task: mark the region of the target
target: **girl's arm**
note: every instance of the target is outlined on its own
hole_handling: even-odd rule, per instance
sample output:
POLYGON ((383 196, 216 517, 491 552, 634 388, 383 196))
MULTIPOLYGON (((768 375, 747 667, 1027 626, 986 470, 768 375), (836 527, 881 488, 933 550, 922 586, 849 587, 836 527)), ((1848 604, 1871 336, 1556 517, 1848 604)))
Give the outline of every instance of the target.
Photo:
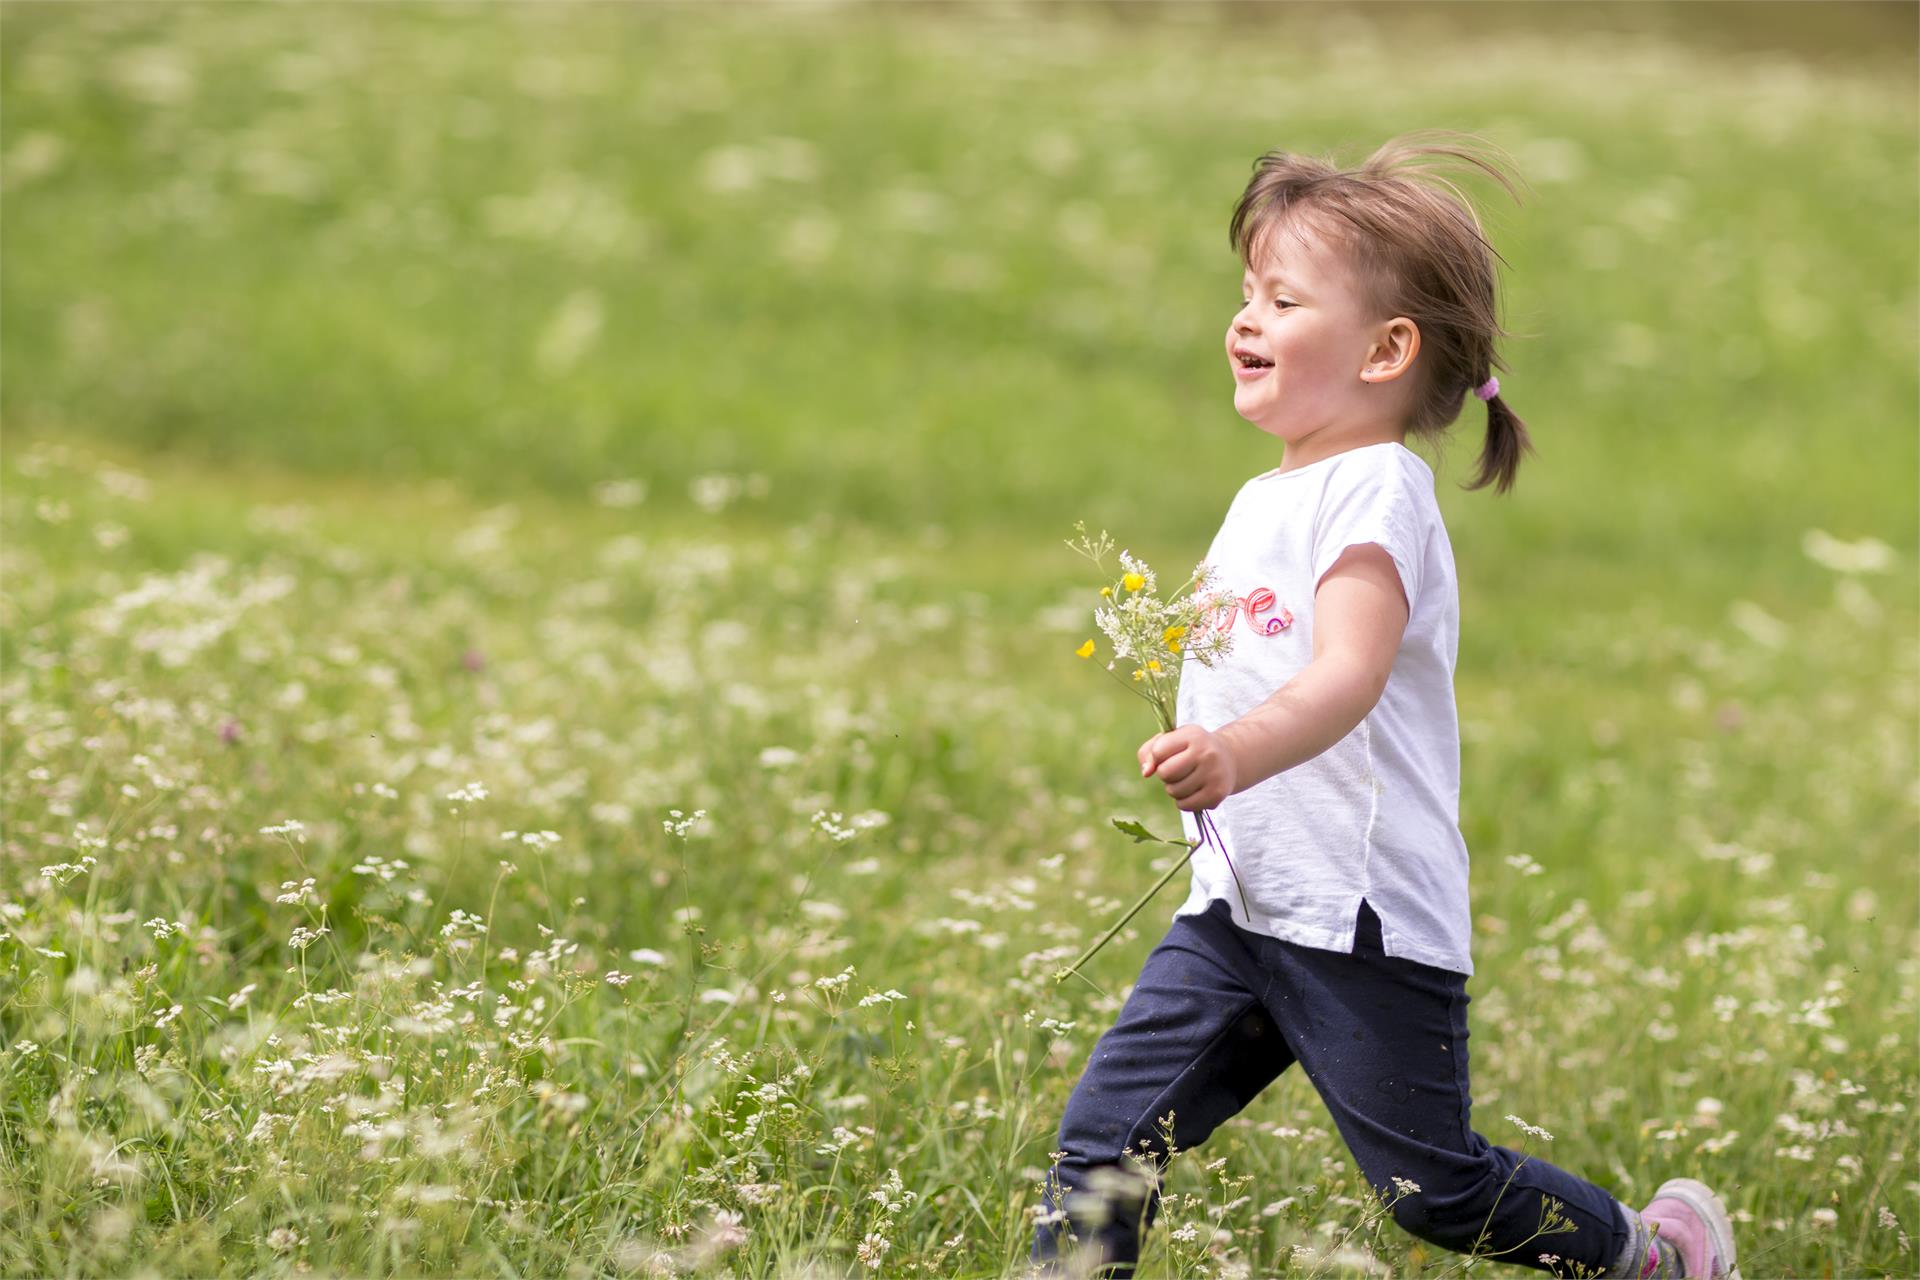
POLYGON ((1182 810, 1208 810, 1223 800, 1313 758, 1351 733, 1384 692, 1407 624, 1407 596, 1397 568, 1380 543, 1355 543, 1335 560, 1313 593, 1313 660, 1255 709, 1212 732, 1190 722, 1140 742, 1140 777, 1159 777, 1182 810))
POLYGON ((1409 606, 1398 572, 1388 552, 1375 542, 1350 546, 1321 579, 1314 596, 1312 661, 1261 705, 1215 732, 1232 764, 1232 792, 1242 791, 1315 757, 1349 734, 1375 706, 1384 690, 1409 617, 1409 606))

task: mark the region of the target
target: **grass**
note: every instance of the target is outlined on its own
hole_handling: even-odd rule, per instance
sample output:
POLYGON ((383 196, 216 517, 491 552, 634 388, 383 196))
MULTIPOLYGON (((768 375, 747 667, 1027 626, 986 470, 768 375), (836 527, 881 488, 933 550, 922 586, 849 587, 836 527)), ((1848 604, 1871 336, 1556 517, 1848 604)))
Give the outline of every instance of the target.
MULTIPOLYGON (((1173 807, 1126 769, 1151 724, 1071 655, 1091 624, 1091 587, 1063 540, 1079 517, 1184 574, 1241 480, 1278 462, 1277 446, 1232 415, 1218 349, 1236 273, 1225 213, 1261 149, 1355 147, 1423 122, 1475 129, 1510 149, 1534 189, 1525 206, 1483 205, 1507 262, 1509 394, 1539 442, 1509 497, 1460 491, 1478 444, 1469 411, 1439 470, 1461 581, 1462 830, 1475 861, 1474 1126, 1642 1203, 1668 1175, 1704 1176, 1734 1208, 1747 1277, 1912 1273, 1915 966, 1915 223, 1913 66, 1850 53, 1807 59, 1661 32, 1449 29, 1388 9, 1286 11, 1256 59, 1224 10, 718 8, 8 5, 0 54, 0 350, 4 865, 0 917, 0 1270, 10 1274, 645 1274, 663 1266, 754 1274, 1003 1275, 1021 1259, 1061 1104, 1176 898, 1145 911, 1076 985, 1048 981, 1157 874, 1110 816, 1172 830, 1173 807)), ((1383 1219, 1307 1079, 1293 1071, 1172 1171, 1146 1262, 1152 1275, 1468 1273, 1383 1219)))

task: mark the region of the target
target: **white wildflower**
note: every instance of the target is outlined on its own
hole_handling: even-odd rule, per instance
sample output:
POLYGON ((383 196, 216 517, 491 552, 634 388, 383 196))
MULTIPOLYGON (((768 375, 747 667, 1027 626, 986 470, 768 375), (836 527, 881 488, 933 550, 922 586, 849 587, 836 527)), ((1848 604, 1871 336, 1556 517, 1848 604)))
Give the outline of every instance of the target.
POLYGON ((308 1243, 308 1239, 291 1228, 282 1226, 274 1229, 266 1238, 267 1245, 276 1252, 287 1252, 308 1243))
POLYGON ((386 861, 378 855, 370 855, 361 862, 354 864, 351 869, 354 874, 365 875, 375 875, 384 882, 391 882, 400 871, 405 869, 410 865, 404 860, 386 861))
POLYGON ((1553 1135, 1543 1128, 1532 1125, 1515 1115, 1509 1114, 1505 1117, 1522 1128, 1525 1132, 1542 1138, 1547 1141, 1553 1141, 1553 1135))
POLYGON ((836 1125, 830 1138, 823 1144, 815 1148, 816 1154, 827 1156, 835 1155, 858 1140, 857 1135, 844 1126, 836 1125))
POLYGON ((890 1250, 891 1244, 884 1236, 876 1232, 869 1232, 856 1251, 859 1262, 871 1269, 877 1269, 881 1266, 884 1255, 890 1250))
POLYGON ((84 855, 78 863, 64 863, 40 866, 40 875, 58 885, 63 885, 78 876, 87 873, 98 863, 92 855, 84 855))
POLYGON ((815 811, 810 820, 813 826, 837 842, 843 842, 853 838, 859 833, 856 827, 842 825, 844 815, 838 811, 830 812, 823 809, 815 811))
POLYGON ((456 908, 450 912, 449 922, 440 930, 442 937, 453 937, 465 931, 476 935, 488 932, 482 918, 456 908))
POLYGON ((898 1169, 891 1167, 882 1186, 868 1193, 868 1198, 881 1205, 884 1213, 890 1215, 902 1211, 918 1198, 918 1192, 906 1189, 898 1169))
POLYGON ((743 1244, 748 1239, 748 1232, 742 1224, 742 1215, 736 1211, 716 1209, 712 1221, 702 1234, 697 1251, 698 1256, 703 1262, 743 1244))
POLYGON ((670 819, 662 821, 664 830, 677 837, 685 838, 692 826, 707 814, 707 810, 703 808, 695 810, 691 816, 687 816, 679 809, 670 809, 670 819))

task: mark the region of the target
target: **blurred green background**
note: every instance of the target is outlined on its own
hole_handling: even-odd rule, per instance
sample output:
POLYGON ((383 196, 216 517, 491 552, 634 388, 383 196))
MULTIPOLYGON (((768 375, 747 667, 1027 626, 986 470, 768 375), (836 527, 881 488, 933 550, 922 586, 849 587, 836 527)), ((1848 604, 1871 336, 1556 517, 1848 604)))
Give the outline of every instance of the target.
MULTIPOLYGON (((1508 1108, 1559 1131, 1553 1158, 1639 1200, 1674 1172, 1723 1179, 1761 1275, 1890 1274, 1911 1264, 1913 1059, 1920 392, 1920 21, 1912 4, 1026 5, 48 4, 0 2, 0 666, 6 927, 0 1003, 0 1271, 262 1273, 293 1258, 350 1273, 550 1274, 620 1265, 719 1208, 750 1215, 749 1269, 854 1255, 884 1225, 901 1274, 992 1275, 1025 1251, 1025 1218, 1068 1088, 1175 902, 1171 889, 1098 959, 1095 988, 1047 981, 1150 883, 1150 854, 1111 831, 1113 813, 1172 829, 1172 804, 1127 768, 1150 720, 1071 651, 1090 633, 1094 575, 1062 542, 1081 518, 1178 580, 1200 556, 1240 483, 1280 463, 1279 445, 1236 416, 1221 338, 1241 296, 1226 223, 1256 156, 1275 147, 1358 161, 1394 134, 1452 127, 1505 148, 1529 187, 1523 204, 1468 178, 1507 270, 1503 390, 1536 441, 1509 495, 1466 491, 1485 421, 1471 401, 1435 469, 1460 576, 1461 828, 1474 857, 1476 1127, 1509 1144, 1508 1108), (473 1110, 472 1140, 392 1169, 312 1108, 290 1123, 260 1060, 316 1044, 430 1083, 401 1109, 431 1135, 473 1110), (818 1069, 742 1170, 754 1077, 687 1065, 683 1028, 818 1069), (419 1008, 466 981, 552 997, 549 1052, 525 1023, 420 1031, 419 1008), (453 947, 439 927, 450 909, 485 913, 500 944, 580 938, 579 973, 453 947), (901 1008, 817 1009, 818 978, 857 962, 860 984, 909 992, 901 1008), (289 882, 312 876, 334 930, 294 981, 287 930, 320 919, 289 882), (871 1194, 894 1162, 925 1198, 877 1227, 871 1194), (505 880, 499 839, 549 829, 559 841, 505 880), (230 1162, 262 1122, 292 1169, 230 1162), (473 1198, 433 1219, 401 1194, 417 1181, 473 1198), (106 1187, 96 1156, 126 1149, 147 1181, 106 1187), (61 886, 33 870, 99 848, 100 867, 61 886), (357 992, 340 1008, 295 1004, 308 978, 357 992), (148 1108, 161 1051, 191 1086, 148 1108), (819 819, 879 815, 843 850, 819 819), (255 833, 292 817, 313 828, 305 848, 255 833), (469 819, 444 798, 475 780, 492 788, 469 819), (355 863, 374 852, 412 865, 391 883, 355 863), (707 809, 685 844, 658 824, 707 809), (818 1159, 847 1124, 870 1140, 818 1159), (99 1000, 67 985, 92 964, 99 1000)), ((1291 1072, 1206 1150, 1300 1204, 1223 1219, 1261 1260, 1352 1222, 1357 1185, 1307 1081, 1291 1072)), ((1217 1274, 1213 1261, 1162 1236, 1154 1274, 1217 1274)), ((1408 1236, 1374 1242, 1407 1275, 1443 1264, 1408 1236)))
POLYGON ((336 6, 8 5, 5 10, 4 414, 11 440, 81 433, 206 464, 259 463, 381 480, 442 475, 485 497, 536 489, 573 500, 608 478, 644 477, 655 513, 696 518, 694 476, 761 473, 765 491, 730 514, 780 524, 823 511, 912 533, 926 524, 1002 540, 990 563, 1012 570, 1073 511, 1194 559, 1241 480, 1278 462, 1278 445, 1235 416, 1220 340, 1239 294, 1225 222, 1255 156, 1273 146, 1358 159, 1389 135, 1430 124, 1476 131, 1511 152, 1533 191, 1523 206, 1486 184, 1474 190, 1508 271, 1505 392, 1538 442, 1510 499, 1460 493, 1484 428, 1477 404, 1461 415, 1440 488, 1467 584, 1505 594, 1596 575, 1602 589, 1680 599, 1727 582, 1782 603, 1815 571, 1792 550, 1803 526, 1912 542, 1916 476, 1915 13, 1909 5, 1037 6, 642 5, 336 6))

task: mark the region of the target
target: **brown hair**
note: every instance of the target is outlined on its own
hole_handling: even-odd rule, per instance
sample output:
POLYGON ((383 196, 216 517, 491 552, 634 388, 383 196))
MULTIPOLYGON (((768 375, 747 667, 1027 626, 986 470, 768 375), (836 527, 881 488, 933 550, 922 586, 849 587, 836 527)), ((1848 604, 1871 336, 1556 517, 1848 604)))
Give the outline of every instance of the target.
MULTIPOLYGON (((1498 322, 1496 259, 1505 262, 1486 239, 1474 207, 1446 177, 1435 177, 1444 190, 1422 184, 1410 162, 1424 156, 1460 159, 1489 173, 1518 201, 1519 197, 1504 172, 1465 143, 1472 135, 1425 129, 1389 140, 1356 169, 1342 168, 1328 160, 1273 150, 1262 156, 1231 217, 1230 242, 1248 267, 1263 232, 1294 217, 1316 228, 1346 250, 1372 316, 1405 316, 1418 326, 1421 342, 1411 375, 1415 380, 1408 434, 1438 443, 1464 406, 1466 396, 1505 365, 1493 349, 1496 338, 1511 336, 1498 322)), ((1525 424, 1498 394, 1487 401, 1487 435, 1471 490, 1496 482, 1499 494, 1510 489, 1522 452, 1534 450, 1525 424)))

